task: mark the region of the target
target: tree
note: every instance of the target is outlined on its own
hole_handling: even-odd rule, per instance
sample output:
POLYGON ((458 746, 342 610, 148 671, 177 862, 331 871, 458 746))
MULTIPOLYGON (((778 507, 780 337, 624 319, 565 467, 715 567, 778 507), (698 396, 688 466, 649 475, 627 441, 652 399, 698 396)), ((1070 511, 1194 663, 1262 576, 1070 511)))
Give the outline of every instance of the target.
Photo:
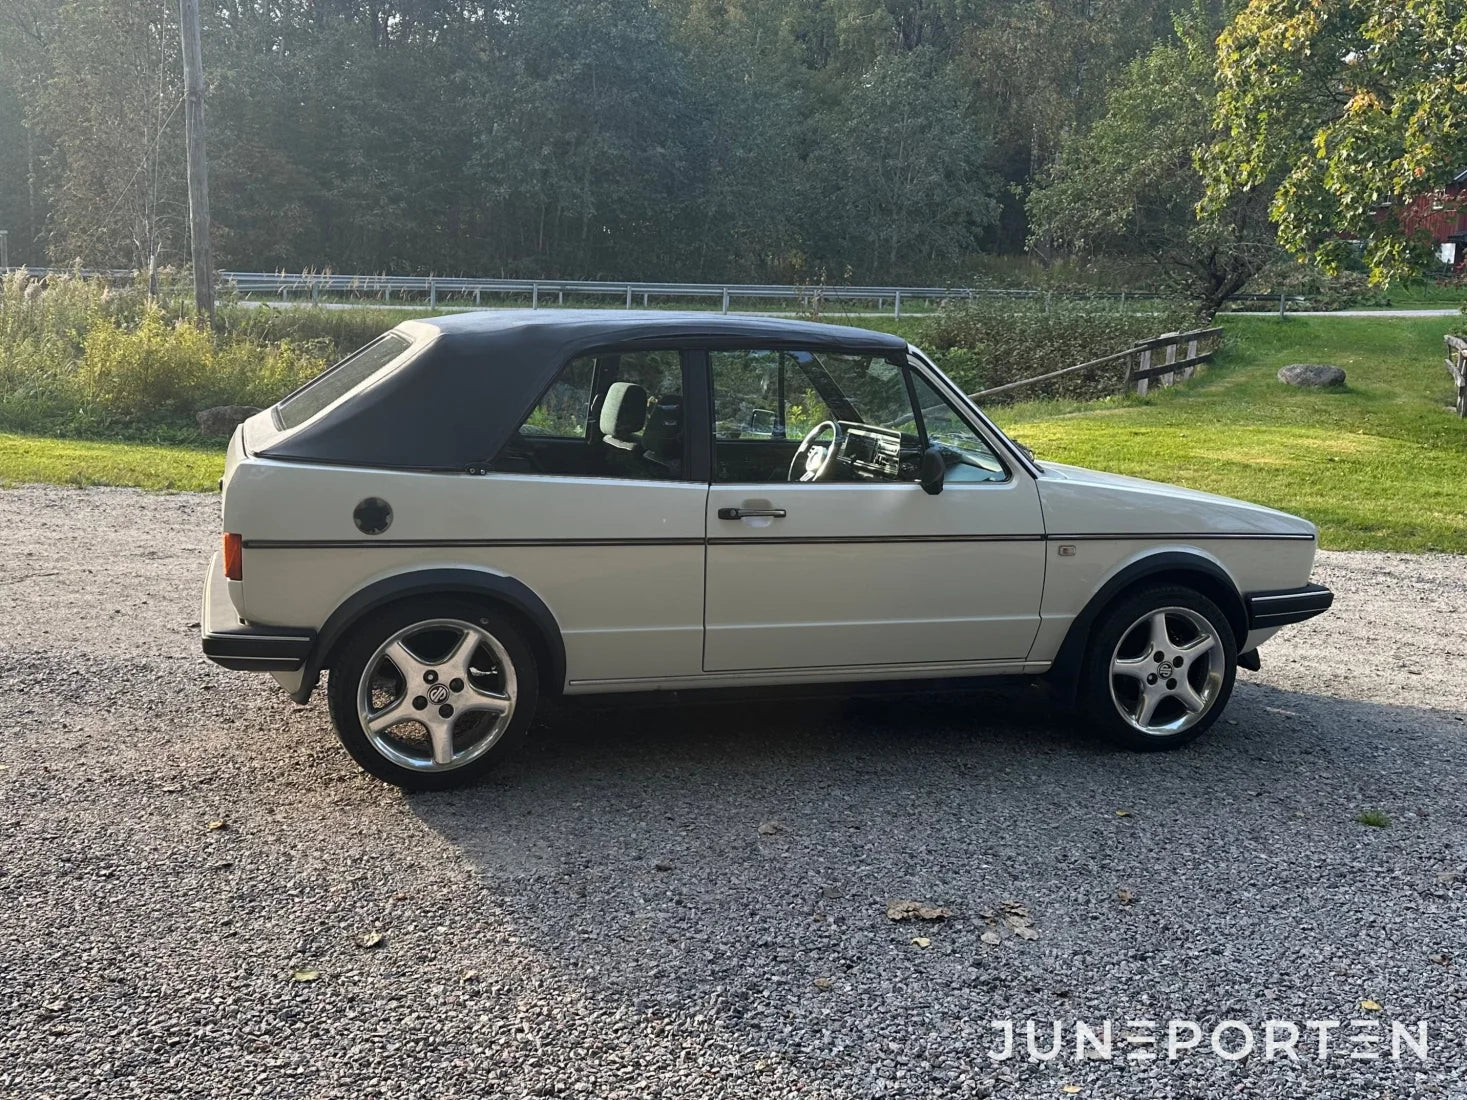
POLYGON ((1280 180, 1271 208, 1283 246, 1336 271, 1351 252, 1350 237, 1363 242, 1363 257, 1377 280, 1419 269, 1427 255, 1427 242, 1414 226, 1409 211, 1414 200, 1437 191, 1467 166, 1467 6, 1460 0, 1252 0, 1218 41, 1218 120, 1222 131, 1209 158, 1207 206, 1213 210, 1280 180))
POLYGON ((814 246, 830 272, 842 274, 841 263, 868 279, 886 282, 940 272, 976 250, 981 232, 993 223, 997 211, 993 178, 984 167, 985 143, 965 114, 958 85, 930 52, 918 51, 881 58, 854 88, 823 130, 825 142, 811 154, 805 173, 814 246))
POLYGON ((1202 313, 1209 315, 1244 286, 1276 252, 1268 219, 1266 187, 1244 192, 1198 216, 1197 207, 1206 187, 1197 156, 1215 137, 1213 55, 1205 22, 1195 19, 1177 24, 1178 41, 1159 45, 1130 65, 1107 98, 1107 112, 1089 131, 1065 142, 1057 167, 1030 197, 1028 207, 1035 243, 1140 258, 1150 263, 1164 279, 1197 299, 1202 313))
POLYGON ((37 118, 55 144, 48 168, 51 192, 49 250, 54 260, 64 262, 79 258, 94 265, 145 268, 154 262, 184 261, 187 213, 183 134, 180 46, 176 4, 169 0, 143 0, 120 7, 105 0, 71 0, 62 6, 49 53, 49 77, 37 95, 37 118))
POLYGON ((38 124, 36 108, 39 93, 49 77, 48 49, 55 33, 60 0, 11 0, 0 8, 0 229, 9 230, 8 249, 11 265, 38 265, 44 262, 43 231, 47 215, 49 191, 43 168, 51 149, 47 134, 38 124))

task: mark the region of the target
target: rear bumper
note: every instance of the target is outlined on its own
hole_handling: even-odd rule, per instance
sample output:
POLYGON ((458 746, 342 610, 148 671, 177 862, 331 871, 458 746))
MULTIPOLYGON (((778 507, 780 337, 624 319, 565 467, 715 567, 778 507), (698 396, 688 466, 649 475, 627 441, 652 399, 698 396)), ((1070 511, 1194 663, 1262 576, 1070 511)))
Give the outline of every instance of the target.
POLYGON ((241 620, 229 596, 219 554, 215 553, 211 561, 205 580, 200 621, 202 650, 206 657, 225 668, 248 671, 289 672, 302 668, 315 642, 316 631, 304 628, 250 625, 241 620))
POLYGON ((1333 595, 1329 589, 1317 584, 1310 584, 1299 588, 1249 594, 1244 597, 1250 630, 1274 628, 1303 621, 1322 613, 1332 605, 1333 595))

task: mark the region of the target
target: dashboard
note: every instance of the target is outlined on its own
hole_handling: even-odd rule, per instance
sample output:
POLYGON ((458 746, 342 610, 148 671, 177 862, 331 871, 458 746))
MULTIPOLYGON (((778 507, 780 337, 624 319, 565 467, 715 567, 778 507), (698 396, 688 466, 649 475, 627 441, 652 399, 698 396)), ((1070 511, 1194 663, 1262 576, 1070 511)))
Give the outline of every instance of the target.
POLYGON ((841 425, 847 434, 837 462, 848 469, 850 476, 859 480, 911 480, 921 458, 915 446, 903 448, 903 434, 894 430, 874 428, 864 424, 842 421, 841 425))

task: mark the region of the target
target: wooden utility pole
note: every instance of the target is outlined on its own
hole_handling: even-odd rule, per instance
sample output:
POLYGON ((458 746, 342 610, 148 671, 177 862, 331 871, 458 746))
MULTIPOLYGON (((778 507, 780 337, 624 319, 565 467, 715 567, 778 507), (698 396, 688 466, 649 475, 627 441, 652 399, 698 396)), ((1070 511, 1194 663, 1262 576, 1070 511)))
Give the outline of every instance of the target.
POLYGON ((204 85, 202 71, 198 0, 180 0, 181 29, 185 84, 185 111, 191 245, 196 308, 199 314, 212 320, 214 316, 214 295, 208 196, 207 165, 205 150, 204 85))

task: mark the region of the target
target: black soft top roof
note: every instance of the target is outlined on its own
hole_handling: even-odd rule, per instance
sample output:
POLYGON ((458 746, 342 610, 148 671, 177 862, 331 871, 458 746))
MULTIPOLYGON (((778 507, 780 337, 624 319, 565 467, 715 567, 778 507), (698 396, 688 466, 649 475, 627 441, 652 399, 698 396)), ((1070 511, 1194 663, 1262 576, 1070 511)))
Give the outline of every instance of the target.
POLYGON ((406 322, 397 329, 415 341, 406 361, 358 386, 324 413, 269 441, 258 453, 265 457, 341 464, 426 469, 463 469, 488 463, 570 359, 592 352, 666 347, 693 348, 809 349, 892 357, 905 353, 907 341, 886 333, 791 319, 683 312, 555 309, 481 311, 406 322))

